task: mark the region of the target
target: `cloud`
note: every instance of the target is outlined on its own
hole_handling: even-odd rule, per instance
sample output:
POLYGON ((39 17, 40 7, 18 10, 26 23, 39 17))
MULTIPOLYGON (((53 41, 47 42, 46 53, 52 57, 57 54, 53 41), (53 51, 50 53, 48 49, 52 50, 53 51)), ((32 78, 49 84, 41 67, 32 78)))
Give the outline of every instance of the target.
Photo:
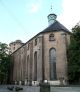
POLYGON ((58 20, 62 22, 61 23, 65 25, 68 29, 72 29, 72 27, 74 27, 80 20, 80 10, 79 12, 80 6, 80 0, 62 0, 63 13, 58 17, 58 20))
POLYGON ((30 6, 30 8, 29 12, 31 13, 35 13, 39 11, 41 7, 41 3, 37 2, 36 3, 32 3, 30 6))

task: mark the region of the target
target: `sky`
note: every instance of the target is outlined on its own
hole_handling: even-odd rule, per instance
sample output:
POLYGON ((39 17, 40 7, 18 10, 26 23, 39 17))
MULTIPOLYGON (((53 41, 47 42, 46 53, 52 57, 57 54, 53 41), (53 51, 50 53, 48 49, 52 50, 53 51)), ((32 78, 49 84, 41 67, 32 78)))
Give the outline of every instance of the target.
POLYGON ((48 28, 48 21, 47 16, 51 13, 55 13, 57 16, 57 20, 67 28, 71 31, 72 27, 74 27, 80 20, 80 10, 79 12, 80 6, 80 0, 0 0, 0 42, 9 44, 11 42, 19 39, 23 41, 24 43, 28 41, 31 38, 41 31, 45 29, 47 26, 48 28), (53 8, 52 9, 51 11, 51 4, 53 8))

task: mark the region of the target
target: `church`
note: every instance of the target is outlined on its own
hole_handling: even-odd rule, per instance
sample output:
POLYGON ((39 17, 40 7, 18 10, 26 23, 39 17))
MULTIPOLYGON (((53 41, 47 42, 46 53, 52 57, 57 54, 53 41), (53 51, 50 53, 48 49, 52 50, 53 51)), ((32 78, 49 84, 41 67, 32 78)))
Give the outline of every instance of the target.
POLYGON ((41 81, 48 82, 52 85, 56 83, 54 82, 57 82, 62 79, 64 80, 64 83, 67 83, 68 78, 67 73, 67 48, 70 42, 70 38, 71 32, 58 21, 57 20, 57 15, 53 13, 52 13, 47 16, 49 25, 48 27, 36 35, 28 41, 15 51, 11 54, 11 58, 13 65, 11 72, 11 81, 15 82, 17 84, 22 84, 24 83, 28 85, 30 84, 34 85, 35 84, 39 84, 41 81))

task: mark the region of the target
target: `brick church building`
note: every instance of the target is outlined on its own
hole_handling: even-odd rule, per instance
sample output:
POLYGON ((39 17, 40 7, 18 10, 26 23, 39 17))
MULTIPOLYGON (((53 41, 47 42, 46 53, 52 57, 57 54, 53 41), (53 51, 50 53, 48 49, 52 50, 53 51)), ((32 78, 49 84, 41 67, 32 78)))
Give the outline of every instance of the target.
POLYGON ((11 81, 13 81, 17 83, 21 83, 23 82, 27 84, 27 85, 31 83, 32 84, 36 83, 37 84, 41 82, 42 81, 46 81, 50 83, 52 85, 56 82, 58 82, 58 80, 63 79, 65 83, 68 79, 67 74, 67 53, 66 55, 67 48, 68 44, 69 46, 70 40, 70 34, 69 30, 65 27, 58 21, 57 20, 57 15, 52 13, 53 14, 49 14, 48 17, 49 26, 45 29, 36 35, 28 41, 15 51, 11 54, 11 59, 13 64, 13 68, 11 74, 11 81))

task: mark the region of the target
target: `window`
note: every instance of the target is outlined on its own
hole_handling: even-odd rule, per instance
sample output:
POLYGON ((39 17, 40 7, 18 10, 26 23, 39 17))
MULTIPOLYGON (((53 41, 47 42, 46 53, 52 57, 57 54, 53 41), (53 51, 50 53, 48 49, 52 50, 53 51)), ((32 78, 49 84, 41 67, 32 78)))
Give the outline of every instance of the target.
POLYGON ((56 50, 53 48, 51 48, 49 52, 50 60, 49 59, 50 67, 50 80, 56 80, 56 50))
POLYGON ((54 35, 55 34, 50 34, 49 37, 49 41, 54 41, 55 40, 54 35))
POLYGON ((15 42, 14 45, 15 47, 15 42))
POLYGON ((34 55, 34 81, 37 81, 37 52, 35 52, 34 55))
POLYGON ((15 51, 15 46, 13 48, 15 51))
POLYGON ((29 54, 27 57, 27 80, 29 77, 29 54))
POLYGON ((37 37, 35 40, 35 47, 37 44, 37 37))
POLYGON ((29 45, 28 43, 27 48, 29 51, 29 45))

